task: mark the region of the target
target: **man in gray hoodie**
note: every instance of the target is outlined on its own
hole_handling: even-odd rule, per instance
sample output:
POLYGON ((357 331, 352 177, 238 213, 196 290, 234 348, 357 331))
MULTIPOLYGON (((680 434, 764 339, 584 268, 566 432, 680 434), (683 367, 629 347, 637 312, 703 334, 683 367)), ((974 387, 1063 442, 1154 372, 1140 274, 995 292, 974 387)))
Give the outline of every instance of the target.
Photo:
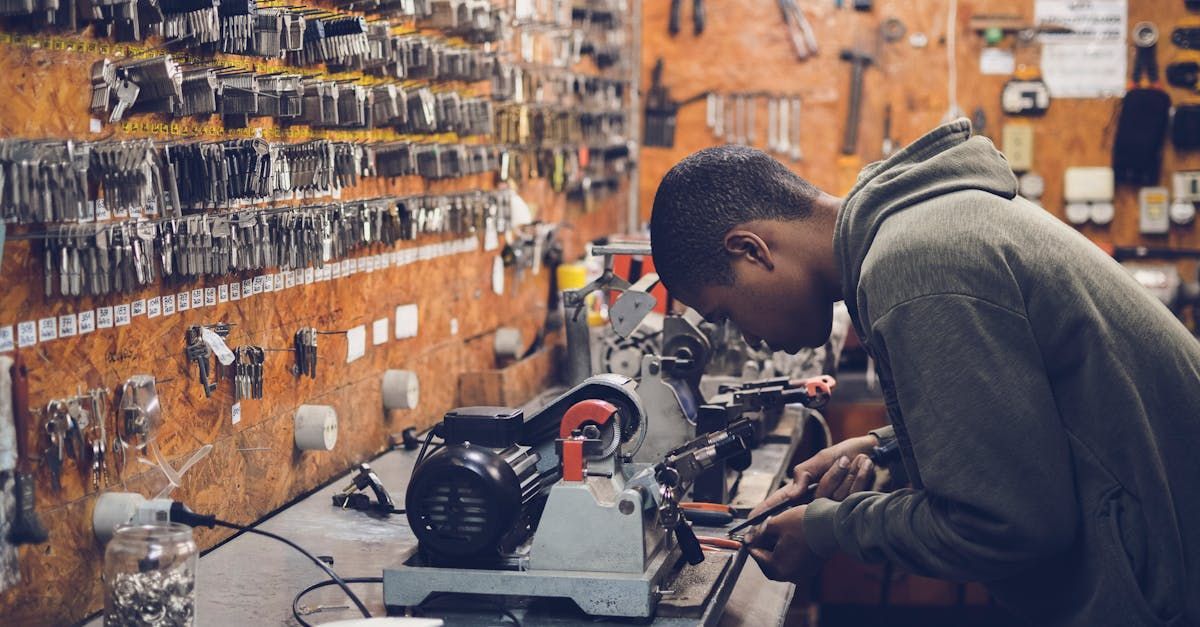
MULTIPOLYGON (((1062 625, 1200 625, 1200 345, 1177 319, 1099 248, 1043 210, 1017 196, 1015 179, 1004 157, 962 119, 935 130, 885 161, 867 166, 845 200, 824 194, 760 151, 735 145, 711 148, 687 157, 664 176, 655 198, 651 226, 654 263, 668 290, 711 320, 731 319, 749 338, 785 350, 824 344, 834 302, 845 300, 858 336, 875 361, 911 487, 888 493, 839 491, 771 519, 750 541, 752 554, 770 577, 795 581, 810 576, 837 550, 865 562, 888 562, 918 575, 985 583, 995 598, 1031 623, 1062 625)), ((796 468, 796 483, 772 496, 770 502, 801 499, 810 480, 867 471, 857 456, 876 442, 868 435, 841 443, 796 468)))

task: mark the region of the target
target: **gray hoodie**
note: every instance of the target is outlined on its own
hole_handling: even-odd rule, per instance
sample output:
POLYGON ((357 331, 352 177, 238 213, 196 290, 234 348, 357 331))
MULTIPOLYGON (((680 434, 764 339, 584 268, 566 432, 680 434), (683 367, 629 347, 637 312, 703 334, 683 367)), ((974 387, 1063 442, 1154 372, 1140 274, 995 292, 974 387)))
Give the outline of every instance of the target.
POLYGON ((888 494, 861 492, 841 502, 815 500, 805 515, 806 535, 815 552, 827 556, 839 549, 864 562, 890 562, 913 573, 952 580, 984 582, 996 599, 1032 623, 1060 625, 1200 625, 1200 344, 1173 315, 1099 248, 1043 210, 1016 196, 1016 181, 1005 159, 986 138, 971 137, 969 122, 962 120, 940 127, 886 161, 866 167, 840 211, 834 241, 846 301, 857 332, 876 362, 889 412, 913 487, 888 494))

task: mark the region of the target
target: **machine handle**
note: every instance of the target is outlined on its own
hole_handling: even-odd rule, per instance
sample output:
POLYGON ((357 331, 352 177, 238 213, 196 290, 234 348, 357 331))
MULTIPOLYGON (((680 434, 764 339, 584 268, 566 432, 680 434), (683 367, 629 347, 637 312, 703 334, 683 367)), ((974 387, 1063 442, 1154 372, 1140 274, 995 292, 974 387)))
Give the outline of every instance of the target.
POLYGON ((691 527, 685 519, 681 517, 674 529, 677 541, 682 551, 682 555, 687 562, 692 565, 696 565, 704 561, 704 556, 702 547, 691 527))

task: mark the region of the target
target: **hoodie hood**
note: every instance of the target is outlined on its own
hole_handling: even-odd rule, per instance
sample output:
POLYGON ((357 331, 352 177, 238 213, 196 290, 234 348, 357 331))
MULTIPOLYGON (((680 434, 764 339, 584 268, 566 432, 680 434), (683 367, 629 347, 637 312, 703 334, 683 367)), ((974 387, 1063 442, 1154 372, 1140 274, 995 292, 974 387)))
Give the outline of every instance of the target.
POLYGON ((834 249, 842 284, 843 296, 860 338, 867 338, 858 314, 857 293, 862 264, 882 223, 893 214, 936 197, 961 191, 979 190, 1010 199, 1016 197, 1017 181, 1006 159, 986 137, 972 137, 970 120, 960 119, 937 128, 887 159, 867 166, 859 175, 857 183, 845 199, 837 217, 834 239, 834 249))

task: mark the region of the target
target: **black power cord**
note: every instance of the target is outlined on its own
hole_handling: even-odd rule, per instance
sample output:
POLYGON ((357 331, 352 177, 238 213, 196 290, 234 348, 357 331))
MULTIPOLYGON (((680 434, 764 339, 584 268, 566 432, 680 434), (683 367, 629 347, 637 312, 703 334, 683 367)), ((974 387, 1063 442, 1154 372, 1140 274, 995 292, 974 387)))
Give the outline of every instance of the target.
POLYGON ((427 434, 423 444, 414 463, 414 468, 419 465, 425 458, 427 454, 432 454, 444 446, 444 442, 437 444, 432 450, 428 449, 434 436, 441 438, 441 425, 439 424, 430 429, 427 434))
POLYGON ((214 516, 195 513, 186 507, 182 502, 174 501, 170 509, 170 520, 194 527, 201 526, 211 528, 218 526, 263 536, 279 541, 293 548, 308 558, 329 576, 331 582, 338 584, 366 619, 370 618, 371 614, 359 597, 349 588, 346 582, 323 561, 295 543, 281 536, 258 529, 220 520, 214 516))
MULTIPOLYGON (((332 579, 327 579, 312 585, 306 588, 296 595, 293 600, 292 607, 293 616, 298 623, 303 627, 313 627, 310 623, 306 622, 301 616, 299 605, 304 596, 315 590, 340 583, 332 579)), ((382 583, 383 579, 380 577, 361 577, 341 580, 343 584, 376 583, 382 583)))

